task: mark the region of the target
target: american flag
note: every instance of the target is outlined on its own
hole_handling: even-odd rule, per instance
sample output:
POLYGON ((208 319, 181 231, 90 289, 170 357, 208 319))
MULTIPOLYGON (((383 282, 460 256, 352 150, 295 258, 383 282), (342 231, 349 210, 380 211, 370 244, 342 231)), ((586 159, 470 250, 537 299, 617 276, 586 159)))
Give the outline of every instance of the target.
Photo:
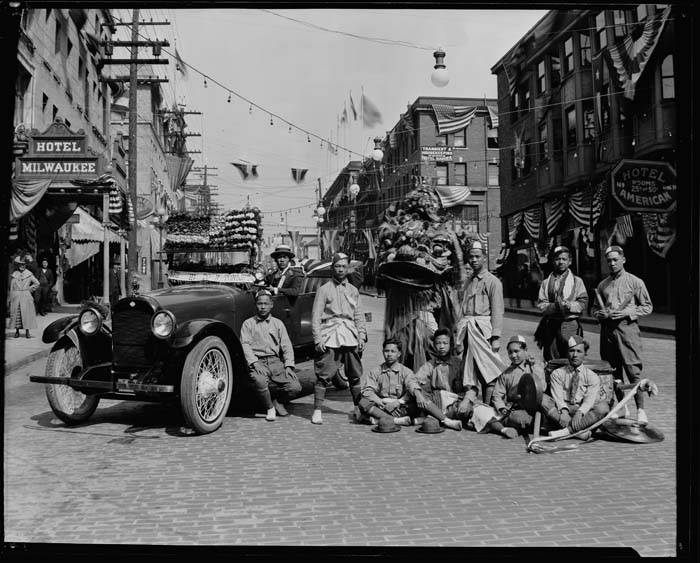
POLYGON ((453 133, 468 127, 476 112, 477 107, 461 106, 454 106, 438 104, 431 104, 436 117, 439 135, 443 135, 449 133, 453 133))
POLYGON ((453 207, 459 205, 464 205, 468 200, 471 191, 467 187, 445 186, 436 186, 435 189, 444 208, 453 207))
POLYGON ((619 233, 626 237, 633 237, 634 231, 630 214, 626 214, 621 216, 616 219, 616 226, 619 233))

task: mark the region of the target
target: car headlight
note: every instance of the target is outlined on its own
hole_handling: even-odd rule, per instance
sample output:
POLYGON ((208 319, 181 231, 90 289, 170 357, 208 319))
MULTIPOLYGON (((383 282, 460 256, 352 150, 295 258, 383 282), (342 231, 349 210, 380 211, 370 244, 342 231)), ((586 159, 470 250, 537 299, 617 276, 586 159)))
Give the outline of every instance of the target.
POLYGON ((92 335, 98 332, 102 325, 102 317, 100 313, 94 309, 88 308, 81 313, 79 320, 80 330, 86 335, 92 335))
POLYGON ((154 335, 159 338, 168 338, 173 333, 175 326, 175 319, 172 313, 168 311, 160 311, 153 316, 151 323, 151 328, 154 335))

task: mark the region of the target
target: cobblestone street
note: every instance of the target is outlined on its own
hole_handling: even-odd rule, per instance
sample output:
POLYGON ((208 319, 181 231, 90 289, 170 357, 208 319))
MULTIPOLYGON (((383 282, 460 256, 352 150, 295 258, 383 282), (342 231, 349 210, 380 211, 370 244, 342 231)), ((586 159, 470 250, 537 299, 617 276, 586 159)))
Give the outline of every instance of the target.
MULTIPOLYGON (((323 426, 309 424, 313 399, 309 396, 294 401, 288 418, 269 423, 262 418, 228 417, 220 431, 201 437, 182 436, 178 430, 182 420, 176 406, 104 400, 88 423, 68 429, 52 415, 41 385, 28 383, 28 374, 43 372, 45 360, 37 361, 6 376, 4 522, 6 542, 34 542, 257 545, 458 546, 630 546, 645 556, 673 556, 676 552, 676 513, 675 340, 645 337, 645 374, 658 384, 660 395, 647 400, 649 419, 667 438, 661 443, 642 445, 595 441, 561 454, 527 454, 524 439, 508 440, 492 435, 449 431, 428 437, 408 428, 384 437, 350 421, 351 404, 348 392, 330 392, 323 426), (642 467, 645 485, 641 487, 637 478, 642 467)), ((363 296, 365 310, 372 312, 369 346, 364 358, 366 369, 379 363, 384 300, 363 296)), ((518 332, 527 337, 531 348, 536 318, 507 316, 503 337, 518 332)), ((598 358, 597 334, 590 333, 592 358, 598 358)), ((311 370, 310 361, 298 367, 311 370)))

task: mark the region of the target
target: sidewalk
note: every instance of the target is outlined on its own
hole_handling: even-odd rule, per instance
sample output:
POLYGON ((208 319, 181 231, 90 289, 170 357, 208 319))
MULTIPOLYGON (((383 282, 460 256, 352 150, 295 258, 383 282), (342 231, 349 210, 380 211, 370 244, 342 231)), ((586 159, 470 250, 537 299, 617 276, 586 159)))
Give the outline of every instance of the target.
MULTIPOLYGON (((639 320, 639 325, 642 332, 654 334, 660 334, 672 336, 676 336, 676 324, 675 315, 655 312, 639 320)), ((517 306, 517 300, 514 298, 504 298, 506 312, 537 316, 541 315, 540 311, 527 300, 521 300, 520 307, 517 306)), ((372 297, 377 297, 377 292, 375 288, 364 288, 360 290, 360 294, 372 297)), ((580 321, 585 324, 597 325, 598 321, 594 318, 589 316, 583 316, 580 321)))
POLYGON ((48 355, 53 344, 46 344, 42 342, 42 335, 45 328, 54 321, 72 314, 78 314, 80 306, 53 307, 55 312, 48 313, 44 316, 37 315, 37 322, 38 328, 30 330, 31 338, 26 340, 24 330, 20 330, 20 338, 14 338, 15 329, 5 329, 5 375, 23 366, 48 355))

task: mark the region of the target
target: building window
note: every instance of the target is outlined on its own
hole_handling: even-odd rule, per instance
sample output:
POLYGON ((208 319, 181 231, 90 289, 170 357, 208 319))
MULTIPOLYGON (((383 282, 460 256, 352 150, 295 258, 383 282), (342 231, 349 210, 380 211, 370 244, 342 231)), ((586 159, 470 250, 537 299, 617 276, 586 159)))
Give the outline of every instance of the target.
POLYGON ((456 132, 453 137, 453 147, 466 147, 466 129, 456 132))
POLYGON ((567 74, 573 70, 573 38, 569 37, 564 43, 564 74, 567 74))
POLYGON ((523 115, 527 114, 530 108, 530 93, 529 88, 526 84, 524 87, 523 94, 523 102, 521 110, 521 115, 523 115))
POLYGON ((546 123, 539 126, 539 135, 538 154, 540 162, 548 157, 548 128, 546 123))
POLYGON ((466 163, 454 163, 454 185, 465 186, 467 185, 467 167, 466 163))
POLYGON ((622 38, 627 35, 627 29, 626 22, 627 24, 626 11, 624 10, 613 10, 614 35, 616 39, 622 38))
POLYGON ((576 146, 577 142, 576 127, 576 111, 574 106, 566 110, 566 114, 567 138, 566 136, 567 144, 567 148, 571 148, 576 146))
POLYGON ((57 19, 55 27, 55 53, 57 54, 61 52, 62 27, 60 22, 57 19))
POLYGON ((595 121, 593 104, 593 100, 585 100, 583 103, 583 122, 584 128, 583 130, 584 142, 593 142, 595 138, 595 121))
POLYGON ((552 55, 550 58, 550 79, 551 87, 554 88, 560 84, 561 74, 561 70, 560 57, 557 55, 552 55))
POLYGON ((641 4, 637 6, 636 11, 637 21, 641 22, 645 20, 647 18, 648 14, 648 9, 646 4, 641 4))
POLYGON ((491 128, 493 129, 488 129, 487 134, 487 148, 491 149, 495 149, 499 148, 498 137, 498 128, 491 128))
POLYGON ((450 135, 447 134, 443 135, 438 135, 437 138, 436 142, 436 146, 449 146, 449 136, 450 135))
POLYGON ((581 67, 591 67, 591 42, 589 32, 579 33, 580 50, 581 62, 581 67))
POLYGON ((673 56, 670 54, 664 58, 661 67, 662 91, 662 99, 675 99, 674 73, 673 68, 673 56))
POLYGON ((525 138, 523 142, 523 174, 525 175, 530 173, 531 169, 531 162, 532 144, 531 139, 525 138))
POLYGON ((16 80, 15 94, 16 98, 15 103, 15 111, 14 124, 24 123, 25 103, 29 90, 31 79, 31 74, 26 71, 23 66, 19 70, 16 80))
POLYGON ((436 163, 436 172, 437 182, 436 182, 438 186, 444 186, 448 185, 449 181, 448 174, 448 167, 447 163, 436 163))
POLYGON ((602 49, 607 46, 607 32, 605 20, 605 12, 601 11, 596 17, 596 25, 598 44, 598 50, 602 49))
POLYGON ((600 95, 601 124, 603 131, 609 130, 610 124, 610 103, 609 68, 605 58, 602 61, 602 85, 600 95))
POLYGON ((519 107, 519 95, 517 89, 516 89, 511 97, 511 111, 510 115, 511 119, 511 123, 517 121, 518 117, 519 107))
POLYGON ((545 68, 545 61, 541 60, 537 66, 537 93, 539 94, 543 93, 546 89, 545 68))
POLYGON ((499 171, 497 163, 488 163, 488 186, 499 186, 499 171))

